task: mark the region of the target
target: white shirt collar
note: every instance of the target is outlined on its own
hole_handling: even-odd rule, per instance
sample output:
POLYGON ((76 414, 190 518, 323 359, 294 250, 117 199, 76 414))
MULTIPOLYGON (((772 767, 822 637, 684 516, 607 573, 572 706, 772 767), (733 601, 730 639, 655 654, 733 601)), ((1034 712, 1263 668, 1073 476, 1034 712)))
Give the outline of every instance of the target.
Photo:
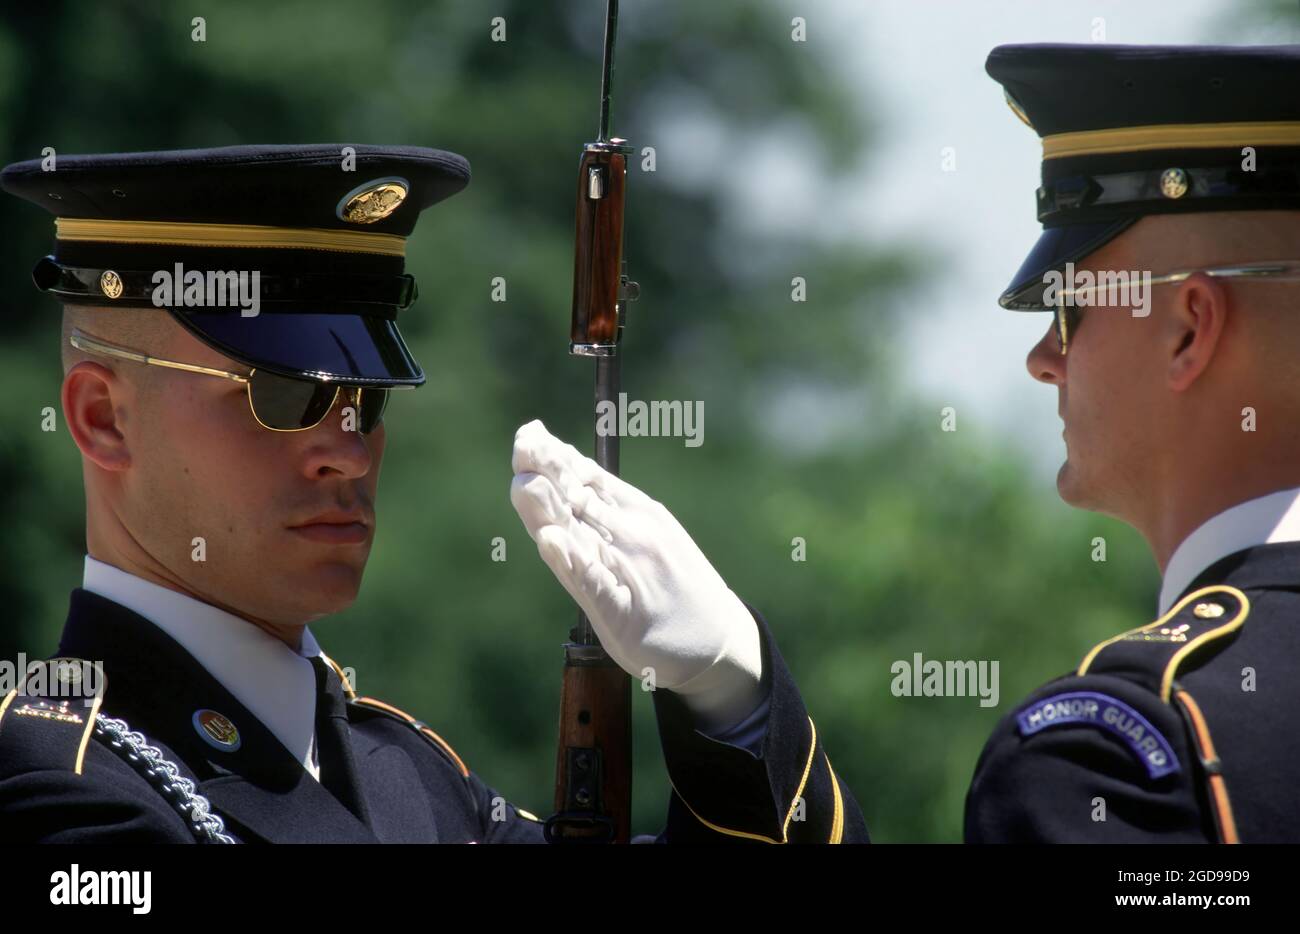
POLYGON ((1159 616, 1165 614, 1200 573, 1220 559, 1241 550, 1263 544, 1300 541, 1300 487, 1273 493, 1235 505, 1208 520, 1191 533, 1175 550, 1166 568, 1159 598, 1159 616))
POLYGON ((283 642, 244 619, 180 593, 145 580, 86 555, 82 589, 99 594, 141 615, 168 634, 278 738, 315 778, 319 779, 315 745, 316 676, 310 660, 323 653, 310 630, 304 627, 300 652, 296 652, 283 642))

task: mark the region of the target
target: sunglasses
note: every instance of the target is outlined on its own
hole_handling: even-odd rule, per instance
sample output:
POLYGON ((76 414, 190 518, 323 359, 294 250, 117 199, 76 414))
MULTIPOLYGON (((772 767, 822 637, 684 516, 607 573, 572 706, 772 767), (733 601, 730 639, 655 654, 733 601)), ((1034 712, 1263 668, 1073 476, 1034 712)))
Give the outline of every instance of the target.
POLYGON ((74 328, 70 337, 70 345, 84 352, 194 373, 221 377, 246 386, 251 411, 256 421, 264 428, 274 431, 301 431, 316 427, 332 409, 341 389, 353 397, 359 432, 367 435, 381 425, 390 387, 358 387, 283 376, 255 368, 247 375, 202 366, 163 359, 98 340, 74 328))
MULTIPOLYGON (((1271 278, 1284 281, 1300 279, 1300 262, 1280 260, 1254 263, 1242 265, 1181 270, 1154 277, 1146 284, 1153 285, 1180 283, 1199 271, 1216 278, 1243 278, 1248 279, 1271 278)), ((1077 330, 1082 313, 1078 304, 1073 300, 1074 296, 1091 293, 1107 286, 1095 285, 1090 287, 1063 289, 1058 292, 1061 299, 1054 308, 1054 329, 1060 355, 1066 356, 1069 339, 1077 330)))

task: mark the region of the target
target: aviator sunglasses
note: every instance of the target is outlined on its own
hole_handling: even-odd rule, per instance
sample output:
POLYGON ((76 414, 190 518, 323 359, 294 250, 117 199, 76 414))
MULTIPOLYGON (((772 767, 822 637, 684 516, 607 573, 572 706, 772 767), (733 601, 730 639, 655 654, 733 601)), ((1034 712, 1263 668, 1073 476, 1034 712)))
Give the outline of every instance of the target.
MULTIPOLYGON (((1215 278, 1271 278, 1285 280, 1300 279, 1300 261, 1279 260, 1232 266, 1182 270, 1150 278, 1149 286, 1182 282, 1198 271, 1215 278)), ((1105 286, 1095 285, 1076 289, 1062 289, 1059 293, 1061 299, 1054 309, 1054 329, 1060 355, 1066 355, 1070 338, 1077 329, 1082 312, 1077 304, 1064 302, 1064 298, 1084 294, 1089 294, 1105 286)))
POLYGON ((367 435, 381 425, 390 387, 359 387, 283 376, 255 368, 247 375, 196 365, 163 359, 101 341, 74 328, 70 337, 70 345, 84 352, 194 373, 221 377, 245 385, 252 414, 261 427, 274 431, 303 431, 317 426, 332 409, 341 388, 354 396, 358 431, 367 435))

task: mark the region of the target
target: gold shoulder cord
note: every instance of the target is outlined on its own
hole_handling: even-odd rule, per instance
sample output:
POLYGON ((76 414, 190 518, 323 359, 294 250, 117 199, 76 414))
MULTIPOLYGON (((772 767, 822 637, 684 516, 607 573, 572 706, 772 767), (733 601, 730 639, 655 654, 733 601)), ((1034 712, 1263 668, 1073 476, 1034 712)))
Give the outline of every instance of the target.
MULTIPOLYGON (((108 750, 119 757, 162 797, 170 808, 181 817, 199 843, 233 844, 238 842, 226 832, 222 818, 213 812, 209 800, 197 791, 195 783, 182 775, 178 765, 164 757, 159 748, 148 744, 143 734, 132 730, 125 721, 109 717, 101 712, 104 693, 102 671, 97 692, 85 717, 82 734, 78 743, 73 774, 83 775, 86 750, 91 736, 95 735, 108 750)), ((59 721, 69 724, 83 724, 81 714, 69 714, 52 717, 47 709, 29 714, 24 706, 15 711, 15 716, 29 715, 34 718, 59 721)), ((4 719, 19 692, 17 688, 8 693, 0 704, 0 722, 4 719)), ((45 664, 50 665, 67 659, 50 659, 45 664)))
POLYGON ((1187 691, 1176 685, 1175 694, 1179 709, 1187 723, 1194 740, 1198 756, 1208 785, 1209 797, 1218 832, 1219 842, 1230 844, 1240 843, 1225 781, 1208 726, 1197 704, 1187 691))

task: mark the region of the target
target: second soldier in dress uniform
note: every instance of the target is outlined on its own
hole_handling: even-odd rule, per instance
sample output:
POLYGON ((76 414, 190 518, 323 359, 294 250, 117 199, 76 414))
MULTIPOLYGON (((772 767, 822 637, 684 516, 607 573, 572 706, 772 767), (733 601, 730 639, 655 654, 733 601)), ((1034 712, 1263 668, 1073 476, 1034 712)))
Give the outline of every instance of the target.
MULTIPOLYGON (((1158 619, 1107 640, 1086 653, 1074 671, 1036 691, 1003 718, 979 760, 966 804, 967 841, 1300 842, 1300 590, 1300 53, 1299 49, 1029 45, 997 47, 986 62, 1015 112, 1041 136, 1044 157, 1036 210, 1045 230, 1000 302, 1006 309, 1051 311, 1054 321, 1027 358, 1031 377, 1057 389, 1068 458, 1058 474, 1059 493, 1071 505, 1119 517, 1144 535, 1163 574, 1158 619)), ((1045 625, 1067 625, 1072 608, 1062 606, 1045 625)))
MULTIPOLYGON (((322 652, 307 625, 348 606, 356 596, 373 537, 387 395, 425 381, 394 321, 416 296, 402 259, 420 211, 460 191, 470 179, 467 161, 451 152, 407 147, 355 147, 355 172, 343 172, 343 146, 265 146, 58 158, 53 172, 37 160, 10 165, 0 175, 4 189, 55 215, 56 247, 34 270, 37 286, 64 302, 62 410, 82 459, 87 509, 85 574, 73 597, 56 658, 0 697, 0 842, 543 842, 543 825, 535 815, 507 803, 432 728, 379 700, 356 696, 339 666, 322 652)), ((628 671, 658 670, 654 701, 672 792, 661 842, 865 842, 866 825, 849 789, 839 780, 766 624, 737 600, 676 524, 642 495, 594 477, 538 424, 521 429, 514 454, 521 505, 546 482, 575 497, 570 477, 599 494, 580 515, 618 529, 625 518, 658 538, 618 568, 646 583, 649 605, 606 605, 598 573, 582 593, 597 632, 628 671)), ((540 537, 556 549, 568 544, 555 526, 540 537)))

